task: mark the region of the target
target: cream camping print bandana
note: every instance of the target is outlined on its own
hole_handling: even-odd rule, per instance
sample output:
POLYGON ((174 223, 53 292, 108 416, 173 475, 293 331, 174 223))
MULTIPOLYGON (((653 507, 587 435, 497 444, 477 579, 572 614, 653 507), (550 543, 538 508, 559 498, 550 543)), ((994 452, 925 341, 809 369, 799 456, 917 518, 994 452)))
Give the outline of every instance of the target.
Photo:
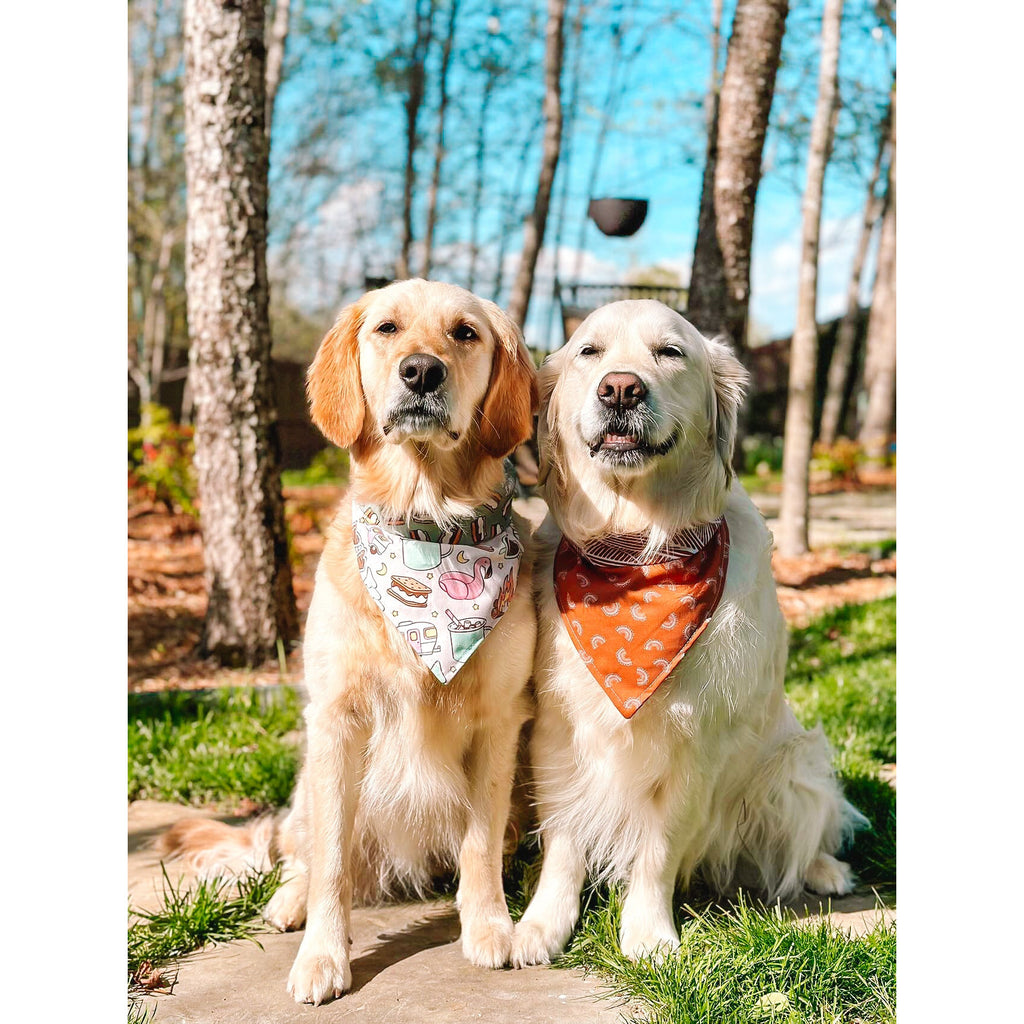
POLYGON ((429 520, 390 515, 376 506, 353 503, 353 542, 361 579, 384 617, 396 629, 440 682, 447 685, 507 611, 516 587, 522 547, 510 516, 515 489, 515 478, 507 475, 501 493, 492 504, 477 507, 470 517, 443 528, 429 520))

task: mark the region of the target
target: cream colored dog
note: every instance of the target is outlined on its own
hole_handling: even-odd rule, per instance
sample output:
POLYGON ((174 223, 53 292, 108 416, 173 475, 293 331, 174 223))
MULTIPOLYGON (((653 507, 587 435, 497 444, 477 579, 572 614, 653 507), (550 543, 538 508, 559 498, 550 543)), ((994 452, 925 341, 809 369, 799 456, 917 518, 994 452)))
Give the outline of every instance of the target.
POLYGON ((729 469, 746 372, 725 346, 706 339, 680 315, 655 301, 623 301, 594 311, 541 371, 540 456, 550 514, 538 533, 538 556, 534 575, 539 621, 536 679, 538 706, 531 753, 544 857, 537 890, 515 932, 512 959, 515 966, 547 962, 562 950, 577 921, 581 888, 588 874, 626 883, 620 934, 621 951, 632 958, 679 943, 671 902, 677 878, 686 883, 696 871, 722 891, 738 881, 755 885, 771 897, 794 894, 805 885, 820 893, 846 893, 853 885, 849 867, 832 856, 859 815, 843 798, 831 767, 829 746, 820 730, 805 732, 787 706, 783 686, 788 641, 771 574, 772 535, 729 469), (625 718, 591 675, 561 619, 553 584, 553 559, 563 536, 578 548, 612 534, 637 534, 637 547, 653 553, 681 531, 710 523, 724 514, 732 544, 724 591, 706 630, 632 718, 625 718))
MULTIPOLYGON (((501 858, 520 728, 531 712, 524 688, 531 673, 535 638, 528 525, 512 514, 524 548, 517 589, 490 636, 445 686, 438 681, 399 631, 385 620, 360 577, 353 545, 353 505, 347 500, 330 528, 319 566, 304 638, 307 752, 289 813, 276 833, 276 855, 283 860, 283 883, 267 907, 266 918, 282 930, 307 926, 287 986, 296 1001, 317 1004, 351 987, 349 912, 353 896, 371 900, 392 889, 420 891, 437 869, 458 866, 463 952, 472 963, 497 969, 510 961, 513 928, 502 889, 501 858)), ((498 492, 503 480, 503 458, 530 434, 537 395, 534 369, 517 327, 498 307, 453 286, 413 279, 374 291, 344 310, 318 350, 307 380, 313 420, 331 441, 352 451, 350 501, 442 523, 469 515, 498 492)), ((260 863, 259 834, 201 823, 177 828, 164 838, 163 850, 207 867, 245 854, 260 863)))

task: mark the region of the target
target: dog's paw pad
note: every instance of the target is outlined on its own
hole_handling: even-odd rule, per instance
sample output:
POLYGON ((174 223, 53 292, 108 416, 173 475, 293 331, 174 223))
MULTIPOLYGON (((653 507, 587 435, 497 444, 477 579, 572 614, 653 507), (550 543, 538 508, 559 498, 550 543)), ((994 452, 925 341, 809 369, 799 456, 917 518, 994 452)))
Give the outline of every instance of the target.
POLYGON ((804 881, 807 888, 820 895, 846 895, 854 889, 853 873, 849 865, 828 854, 819 853, 811 863, 806 872, 804 881))
POLYGON ((290 972, 287 990, 297 1003, 311 1003, 318 1006, 326 1000, 339 997, 351 987, 352 977, 347 955, 334 956, 329 953, 306 952, 301 947, 290 972))
POLYGON ((464 956, 474 965, 496 969, 506 966, 509 962, 512 950, 513 928, 511 919, 507 917, 503 919, 489 919, 476 922, 463 922, 462 945, 464 956))
POLYGON ((511 963, 517 969, 532 965, 550 963, 552 958, 561 952, 563 946, 553 938, 539 921, 520 921, 515 927, 512 944, 511 963))

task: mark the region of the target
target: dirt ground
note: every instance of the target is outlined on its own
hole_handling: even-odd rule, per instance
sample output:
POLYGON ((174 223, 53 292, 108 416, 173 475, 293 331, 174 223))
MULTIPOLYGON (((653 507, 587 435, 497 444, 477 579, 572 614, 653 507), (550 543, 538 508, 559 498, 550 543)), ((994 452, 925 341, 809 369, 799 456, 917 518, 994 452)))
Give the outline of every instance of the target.
MULTIPOLYGON (((164 506, 130 494, 128 518, 128 692, 202 688, 220 685, 269 685, 280 682, 295 684, 302 679, 301 647, 289 654, 286 665, 271 664, 254 671, 221 669, 194 656, 206 607, 202 544, 196 521, 187 515, 172 513, 164 506)), ((867 601, 895 592, 896 557, 874 558, 871 554, 828 547, 793 559, 772 558, 782 612, 793 625, 801 625, 820 612, 843 603, 867 601)), ((343 487, 325 486, 285 489, 286 513, 293 540, 293 573, 296 598, 303 622, 310 602, 316 565, 323 545, 323 535, 344 493, 343 487)), ((873 478, 868 485, 814 485, 811 493, 850 492, 852 499, 867 486, 873 491, 894 486, 894 476, 873 478)))

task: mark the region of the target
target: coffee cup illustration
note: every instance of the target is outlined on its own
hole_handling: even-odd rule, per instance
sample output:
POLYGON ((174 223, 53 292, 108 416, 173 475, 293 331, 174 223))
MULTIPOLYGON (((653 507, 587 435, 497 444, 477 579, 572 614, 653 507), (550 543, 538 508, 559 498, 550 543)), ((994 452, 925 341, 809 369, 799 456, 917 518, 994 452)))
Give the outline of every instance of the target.
POLYGON ((457 662, 465 662, 484 638, 486 620, 482 617, 457 618, 450 610, 445 610, 449 620, 448 627, 453 656, 457 662))
POLYGON ((442 559, 447 553, 442 550, 441 544, 434 542, 411 539, 403 539, 403 561, 409 569, 417 571, 431 570, 440 566, 442 559))

